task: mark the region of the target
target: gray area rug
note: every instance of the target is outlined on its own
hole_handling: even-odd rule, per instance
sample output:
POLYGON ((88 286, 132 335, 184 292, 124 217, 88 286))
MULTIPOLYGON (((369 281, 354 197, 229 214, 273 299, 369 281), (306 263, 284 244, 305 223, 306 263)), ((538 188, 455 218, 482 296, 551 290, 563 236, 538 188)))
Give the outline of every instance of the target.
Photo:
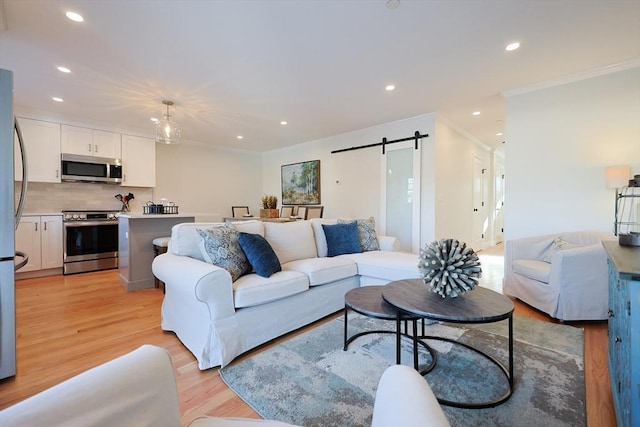
MULTIPOLYGON (((343 351, 344 319, 340 317, 220 370, 221 376, 227 385, 263 417, 308 427, 351 426, 370 426, 377 382, 385 368, 395 363, 395 336, 391 334, 371 334, 360 337, 351 343, 347 351, 343 351)), ((514 316, 514 393, 508 401, 494 408, 478 409, 463 409, 441 406, 453 426, 586 426, 583 357, 583 329, 554 324, 514 316)), ((436 396, 455 401, 482 402, 502 396, 509 386, 504 374, 492 363, 462 346, 437 340, 426 340, 439 353, 436 367, 425 376, 436 396)), ((508 366, 508 330, 506 320, 495 324, 458 326, 435 323, 427 326, 426 334, 454 339, 481 349, 508 366)), ((394 330, 395 322, 372 319, 350 312, 349 319, 349 335, 368 330, 394 330)), ((411 340, 403 338, 402 363, 412 365, 411 340)), ((430 361, 428 353, 420 351, 421 367, 430 361)))

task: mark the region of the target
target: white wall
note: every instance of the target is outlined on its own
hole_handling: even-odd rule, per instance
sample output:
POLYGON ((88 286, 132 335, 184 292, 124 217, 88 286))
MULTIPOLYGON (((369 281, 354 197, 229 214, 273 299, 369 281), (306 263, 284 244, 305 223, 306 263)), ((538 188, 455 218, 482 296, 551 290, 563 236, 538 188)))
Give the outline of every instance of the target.
POLYGON ((506 97, 506 158, 505 239, 573 230, 587 230, 612 231, 614 212, 614 190, 605 188, 605 167, 615 165, 631 165, 632 173, 640 174, 640 67, 506 97))
POLYGON ((342 217, 361 218, 372 216, 379 222, 381 215, 382 155, 380 147, 376 147, 333 154, 333 150, 375 143, 385 137, 390 140, 412 136, 416 130, 430 135, 421 141, 422 152, 420 246, 422 247, 436 238, 451 237, 471 241, 471 203, 473 158, 476 154, 485 160, 485 167, 490 168, 489 155, 476 144, 443 121, 438 121, 435 114, 426 114, 420 116, 376 126, 268 152, 263 155, 263 193, 281 195, 280 167, 286 164, 319 159, 321 167, 321 204, 325 206, 324 216, 328 218, 342 217), (436 203, 436 187, 441 200, 436 203))
POLYGON ((262 166, 260 153, 229 150, 192 144, 164 145, 158 144, 156 152, 156 186, 154 190, 154 197, 156 201, 164 197, 176 203, 181 213, 197 213, 197 220, 208 221, 219 221, 222 217, 231 216, 231 205, 248 205, 251 213, 258 217, 262 192, 262 166))
MULTIPOLYGON (((263 192, 281 196, 280 166, 302 161, 319 159, 321 171, 321 204, 325 206, 324 217, 331 218, 341 217, 362 218, 373 216, 379 221, 380 216, 381 164, 382 156, 380 147, 375 147, 332 154, 332 150, 347 148, 380 142, 384 136, 389 140, 411 136, 417 130, 423 133, 433 134, 433 115, 423 115, 412 118, 380 125, 264 153, 263 158, 263 192)), ((433 144, 432 138, 424 138, 421 143, 423 148, 433 144)))
MULTIPOLYGON (((437 120, 435 137, 436 145, 435 155, 436 179, 436 217, 435 238, 454 238, 471 245, 473 241, 473 174, 474 158, 479 158, 487 172, 485 178, 485 211, 479 213, 482 217, 482 223, 488 223, 488 207, 491 194, 488 190, 491 166, 491 156, 489 151, 484 149, 465 135, 454 128, 445 120, 437 120)), ((485 239, 489 242, 488 230, 485 230, 485 239)))

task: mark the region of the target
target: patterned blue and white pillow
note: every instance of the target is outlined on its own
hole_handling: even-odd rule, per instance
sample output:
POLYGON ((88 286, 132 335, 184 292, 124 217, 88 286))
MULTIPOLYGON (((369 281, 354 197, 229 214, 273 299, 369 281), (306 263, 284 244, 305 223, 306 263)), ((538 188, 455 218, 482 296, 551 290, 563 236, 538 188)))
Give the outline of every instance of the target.
POLYGON ((207 262, 225 269, 230 273, 233 282, 240 277, 251 272, 251 267, 238 241, 238 231, 230 227, 223 226, 206 229, 195 229, 202 238, 200 247, 203 257, 207 262))

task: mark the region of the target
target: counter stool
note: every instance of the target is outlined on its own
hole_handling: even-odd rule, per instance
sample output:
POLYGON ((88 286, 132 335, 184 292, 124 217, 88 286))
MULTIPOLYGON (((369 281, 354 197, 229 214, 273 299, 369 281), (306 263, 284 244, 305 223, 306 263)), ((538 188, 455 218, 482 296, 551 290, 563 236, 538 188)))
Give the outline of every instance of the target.
MULTIPOLYGON (((168 248, 168 244, 170 240, 170 237, 161 237, 153 239, 154 257, 167 252, 168 248)), ((163 293, 165 293, 165 287, 164 283, 154 276, 155 282, 155 288, 162 288, 163 293)))

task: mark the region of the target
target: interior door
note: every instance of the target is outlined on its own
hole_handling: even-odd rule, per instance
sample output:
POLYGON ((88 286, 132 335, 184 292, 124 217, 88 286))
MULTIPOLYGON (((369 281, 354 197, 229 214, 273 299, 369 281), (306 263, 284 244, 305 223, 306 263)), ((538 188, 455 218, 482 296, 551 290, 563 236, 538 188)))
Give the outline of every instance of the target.
POLYGON ((381 225, 380 230, 383 234, 397 237, 400 242, 400 250, 415 253, 419 252, 420 238, 420 149, 415 150, 413 142, 408 142, 386 147, 386 154, 382 156, 382 166, 381 225))
POLYGON ((473 248, 480 249, 484 247, 484 239, 488 225, 488 220, 485 213, 484 192, 484 173, 485 171, 482 159, 474 157, 473 174, 473 244, 473 248))
POLYGON ((503 235, 504 204, 504 179, 505 181, 504 168, 502 165, 496 165, 495 174, 495 188, 494 192, 495 196, 494 217, 494 239, 496 244, 502 242, 504 238, 503 235))

